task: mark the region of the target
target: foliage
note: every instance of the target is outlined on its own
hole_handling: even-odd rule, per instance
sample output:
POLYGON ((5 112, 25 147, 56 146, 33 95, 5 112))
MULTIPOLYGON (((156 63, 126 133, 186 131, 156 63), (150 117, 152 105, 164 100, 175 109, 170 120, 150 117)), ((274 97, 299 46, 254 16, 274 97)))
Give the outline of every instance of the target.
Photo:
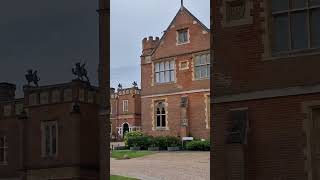
POLYGON ((154 154, 154 152, 146 151, 139 151, 123 150, 115 150, 111 152, 111 157, 119 160, 120 159, 128 159, 142 157, 147 155, 154 154))
POLYGON ((162 136, 157 136, 159 137, 154 137, 154 141, 155 147, 159 147, 160 150, 165 150, 167 147, 167 141, 166 137, 162 136))
POLYGON ((197 140, 192 140, 194 141, 187 142, 186 147, 187 150, 198 151, 210 151, 210 141, 206 140, 205 141, 197 140))
POLYGON ((167 147, 172 147, 181 146, 181 142, 179 138, 172 136, 166 136, 167 147))
POLYGON ((147 149, 150 145, 150 137, 148 136, 142 135, 144 136, 136 136, 128 137, 127 142, 127 146, 130 147, 140 147, 142 149, 147 149))
POLYGON ((144 132, 138 131, 130 131, 132 132, 127 132, 124 137, 124 141, 126 146, 128 146, 128 138, 131 137, 137 137, 145 135, 142 133, 144 132))

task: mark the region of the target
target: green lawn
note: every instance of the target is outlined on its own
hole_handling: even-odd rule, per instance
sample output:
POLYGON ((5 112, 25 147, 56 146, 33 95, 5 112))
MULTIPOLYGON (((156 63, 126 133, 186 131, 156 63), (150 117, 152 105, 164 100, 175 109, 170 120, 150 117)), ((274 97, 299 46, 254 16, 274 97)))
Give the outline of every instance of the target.
POLYGON ((111 152, 111 157, 119 160, 120 159, 125 159, 124 157, 126 154, 128 159, 134 158, 141 157, 148 155, 153 154, 154 154, 154 152, 148 151, 139 151, 123 150, 115 150, 111 152))
POLYGON ((110 180, 138 180, 138 179, 126 177, 119 176, 111 175, 110 180))

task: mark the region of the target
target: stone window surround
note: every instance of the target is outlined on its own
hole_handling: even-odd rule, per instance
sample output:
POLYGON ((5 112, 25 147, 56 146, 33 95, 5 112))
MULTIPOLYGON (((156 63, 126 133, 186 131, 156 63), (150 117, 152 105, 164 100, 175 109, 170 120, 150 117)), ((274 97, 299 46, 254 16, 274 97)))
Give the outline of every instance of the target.
POLYGON ((168 106, 168 102, 167 104, 168 100, 167 97, 164 97, 160 98, 152 99, 151 109, 152 111, 151 110, 152 124, 152 131, 159 131, 166 130, 170 130, 169 125, 169 120, 168 122, 169 117, 168 106), (158 101, 164 101, 165 105, 166 117, 166 127, 162 128, 158 128, 156 127, 155 110, 155 103, 158 101))
POLYGON ((191 64, 192 70, 192 81, 195 81, 206 80, 210 79, 210 74, 209 77, 205 78, 196 79, 195 76, 195 60, 196 56, 202 55, 205 54, 210 54, 210 66, 211 64, 211 56, 210 51, 204 51, 200 52, 192 54, 192 60, 191 64))
POLYGON ((189 60, 183 60, 179 62, 179 70, 188 70, 189 68, 189 60), (186 67, 184 68, 182 67, 182 63, 186 63, 186 67))
POLYGON ((177 62, 176 64, 177 59, 176 57, 173 57, 169 58, 165 58, 152 61, 152 74, 151 76, 152 82, 151 86, 160 85, 173 84, 177 82, 177 62), (164 61, 170 61, 170 60, 174 61, 174 67, 175 65, 174 70, 175 77, 174 81, 163 83, 156 83, 155 80, 155 65, 153 64, 158 63, 164 61))
POLYGON ((41 123, 41 157, 44 158, 57 158, 58 154, 59 144, 59 132, 58 121, 56 120, 42 120, 41 123), (52 155, 47 155, 45 151, 46 151, 45 136, 45 127, 46 125, 53 126, 57 127, 56 128, 56 153, 52 155))
POLYGON ((183 45, 190 43, 190 29, 187 27, 183 28, 181 28, 177 30, 176 31, 176 46, 183 45), (185 42, 180 43, 179 40, 179 31, 184 31, 182 30, 187 30, 187 34, 188 40, 185 42))
MULTIPOLYGON (((320 54, 320 48, 311 48, 303 49, 291 50, 284 52, 276 53, 272 53, 272 43, 273 45, 272 36, 272 29, 273 23, 272 18, 271 1, 267 0, 263 0, 260 4, 261 9, 264 9, 264 11, 260 13, 261 18, 265 19, 261 23, 261 28, 265 30, 262 34, 262 39, 264 46, 264 53, 262 57, 262 61, 274 60, 281 59, 285 59, 295 57, 303 56, 316 55, 320 54)), ((308 27, 308 31, 310 34, 310 30, 308 27)))

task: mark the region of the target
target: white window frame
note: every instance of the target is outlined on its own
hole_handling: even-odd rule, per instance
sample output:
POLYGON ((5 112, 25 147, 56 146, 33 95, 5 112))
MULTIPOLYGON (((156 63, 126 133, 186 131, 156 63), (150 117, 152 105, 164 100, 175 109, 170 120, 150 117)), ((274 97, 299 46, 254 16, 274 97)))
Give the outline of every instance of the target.
POLYGON ((57 121, 43 121, 42 123, 41 121, 42 137, 42 157, 56 157, 58 154, 58 125, 57 121), (49 147, 49 152, 47 152, 47 146, 46 131, 46 127, 50 128, 49 129, 49 143, 48 141, 49 147), (55 127, 55 142, 56 146, 55 151, 54 153, 53 144, 53 127, 55 127))
POLYGON ((129 101, 127 100, 123 100, 123 112, 128 112, 129 105, 129 101))
POLYGON ((193 62, 194 66, 194 70, 193 77, 194 75, 194 80, 197 80, 210 79, 210 62, 211 54, 209 53, 198 53, 200 54, 195 54, 193 60, 194 58, 193 62), (197 67, 199 67, 206 68, 206 72, 207 76, 199 77, 197 77, 197 67), (205 55, 206 57, 206 62, 202 64, 196 64, 197 58, 198 56, 201 60, 201 56, 202 56, 205 55), (209 59, 208 57, 209 55, 209 59))
POLYGON ((3 152, 3 154, 0 154, 0 156, 3 156, 3 161, 0 161, 0 165, 8 165, 8 143, 7 136, 0 136, 0 138, 3 138, 3 144, 0 144, 0 149, 4 151, 0 151, 1 152, 3 152))
POLYGON ((175 59, 169 59, 167 60, 163 60, 155 62, 154 63, 154 80, 155 84, 157 84, 172 83, 176 81, 176 66, 175 59), (161 68, 162 67, 164 68, 161 68))

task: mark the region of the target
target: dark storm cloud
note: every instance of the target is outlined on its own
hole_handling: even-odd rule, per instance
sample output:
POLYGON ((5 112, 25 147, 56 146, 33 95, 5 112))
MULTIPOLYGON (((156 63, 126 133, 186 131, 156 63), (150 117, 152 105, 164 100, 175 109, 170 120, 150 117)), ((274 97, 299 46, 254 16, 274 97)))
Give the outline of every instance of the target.
POLYGON ((2 0, 0 8, 0 80, 17 84, 18 88, 18 93, 21 97, 21 87, 24 82, 24 75, 26 70, 30 68, 37 69, 41 78, 41 85, 48 84, 66 82, 70 81, 73 77, 71 71, 74 62, 79 58, 83 58, 86 60, 89 74, 94 84, 97 84, 98 46, 98 16, 96 12, 98 0, 30 0, 26 1, 18 0, 2 0))

